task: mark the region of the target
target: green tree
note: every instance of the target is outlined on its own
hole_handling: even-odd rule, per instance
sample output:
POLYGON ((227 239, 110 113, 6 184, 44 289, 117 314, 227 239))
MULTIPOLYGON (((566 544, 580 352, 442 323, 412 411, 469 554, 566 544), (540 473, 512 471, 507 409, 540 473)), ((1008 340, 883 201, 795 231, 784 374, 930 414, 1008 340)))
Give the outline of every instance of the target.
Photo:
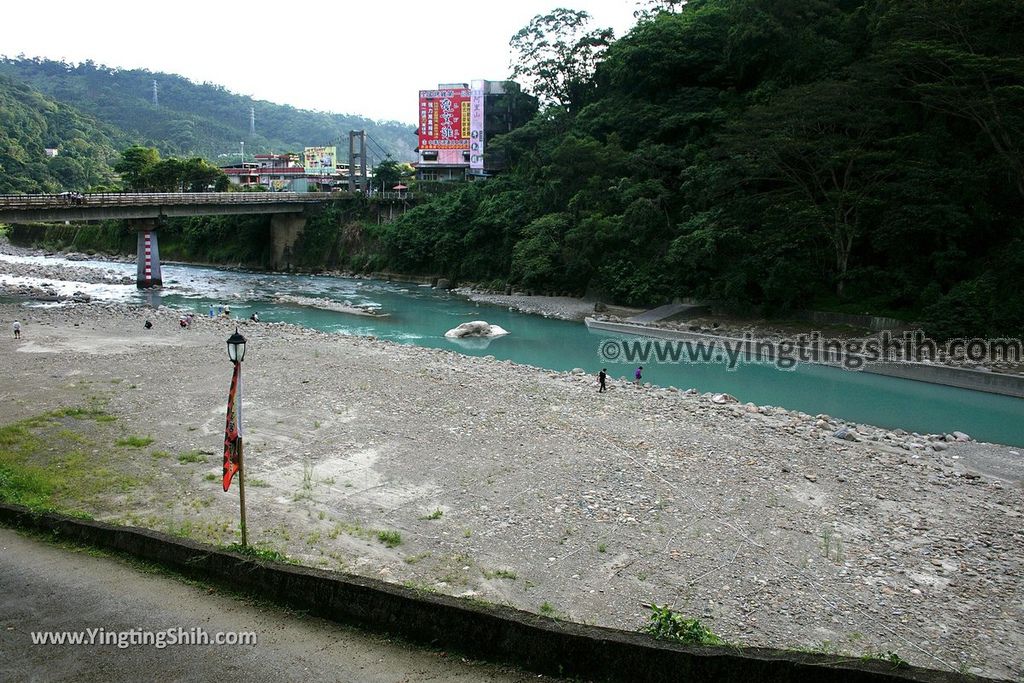
POLYGON ((1024 197, 1024 40, 1024 4, 1016 0, 900 0, 879 2, 876 40, 881 45, 878 62, 896 74, 923 106, 948 116, 969 122, 1005 167, 1019 195, 1024 197))
POLYGON ((137 190, 143 190, 147 189, 151 173, 160 161, 159 152, 153 148, 135 145, 121 152, 121 157, 114 165, 113 170, 120 174, 122 182, 128 189, 137 190))
POLYGON ((887 120, 882 104, 867 90, 855 83, 823 81, 810 86, 790 88, 766 104, 753 107, 726 133, 727 149, 740 162, 733 171, 748 177, 756 212, 766 221, 775 216, 787 232, 829 245, 832 257, 832 272, 836 294, 843 295, 852 255, 882 197, 880 186, 893 174, 894 155, 885 143, 887 120))
POLYGON ((160 160, 151 166, 143 175, 142 184, 148 190, 159 192, 180 192, 182 188, 182 183, 184 172, 184 163, 178 159, 170 158, 160 160))
POLYGON ((230 182, 226 174, 219 168, 198 157, 193 157, 182 162, 181 184, 184 189, 190 192, 227 191, 230 182))
POLYGON ((388 158, 382 161, 378 166, 373 169, 373 182, 377 190, 385 191, 389 191, 402 180, 402 170, 398 161, 388 158))
POLYGON ((611 28, 587 30, 590 15, 585 12, 559 8, 546 15, 537 15, 511 39, 510 46, 515 54, 512 66, 512 78, 521 79, 530 86, 542 103, 558 105, 572 112, 580 107, 593 89, 593 74, 599 59, 614 37, 611 28))

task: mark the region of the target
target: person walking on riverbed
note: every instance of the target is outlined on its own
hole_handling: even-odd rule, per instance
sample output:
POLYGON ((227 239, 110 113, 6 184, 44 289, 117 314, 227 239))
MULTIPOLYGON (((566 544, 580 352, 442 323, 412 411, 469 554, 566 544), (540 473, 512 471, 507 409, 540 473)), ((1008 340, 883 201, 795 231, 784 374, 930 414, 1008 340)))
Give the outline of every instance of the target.
POLYGON ((16 340, 21 338, 21 323, 18 321, 13 321, 13 329, 14 337, 16 340))
POLYGON ((599 387, 599 393, 606 392, 607 388, 606 386, 607 372, 605 367, 598 373, 599 387))
POLYGON ((638 366, 634 374, 634 383, 637 387, 641 386, 643 366, 638 366))

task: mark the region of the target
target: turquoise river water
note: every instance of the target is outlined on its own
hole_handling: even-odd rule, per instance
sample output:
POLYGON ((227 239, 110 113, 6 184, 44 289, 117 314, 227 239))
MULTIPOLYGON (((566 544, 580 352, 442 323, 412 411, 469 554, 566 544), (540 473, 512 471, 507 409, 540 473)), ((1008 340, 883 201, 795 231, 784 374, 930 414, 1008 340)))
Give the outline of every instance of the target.
MULTIPOLYGON (((599 355, 602 341, 613 335, 588 331, 583 324, 512 312, 501 307, 472 303, 463 297, 412 284, 322 276, 283 275, 221 270, 203 267, 171 264, 163 266, 164 289, 139 292, 134 285, 63 283, 60 288, 84 291, 99 300, 168 305, 207 315, 210 307, 230 306, 232 316, 244 319, 257 310, 263 322, 279 321, 344 335, 370 335, 400 343, 452 350, 467 355, 485 355, 554 370, 568 370, 579 367, 593 373, 606 366, 613 377, 631 377, 636 363, 610 363, 599 355), (499 325, 511 333, 491 340, 458 341, 445 338, 444 333, 462 322, 480 319, 499 325), (374 308, 388 317, 369 318, 325 309, 332 302, 374 308)), ((1020 399, 850 371, 803 364, 786 372, 769 363, 742 365, 731 371, 723 364, 647 363, 643 379, 657 385, 733 394, 742 402, 779 406, 812 414, 824 413, 850 421, 925 433, 964 431, 979 440, 1024 446, 1024 400, 1020 399)), ((45 259, 49 262, 113 270, 134 276, 135 265, 45 259)), ((6 261, 43 262, 43 257, 3 257, 6 261)))

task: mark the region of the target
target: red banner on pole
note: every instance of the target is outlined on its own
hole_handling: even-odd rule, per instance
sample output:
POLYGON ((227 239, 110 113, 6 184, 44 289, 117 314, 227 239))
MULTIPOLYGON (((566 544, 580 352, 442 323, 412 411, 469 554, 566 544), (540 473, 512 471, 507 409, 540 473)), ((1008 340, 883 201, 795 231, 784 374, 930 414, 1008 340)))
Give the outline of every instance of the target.
POLYGON ((235 363, 228 400, 224 447, 223 478, 223 490, 227 492, 234 476, 239 470, 239 456, 242 444, 242 439, 240 431, 240 407, 241 403, 240 370, 240 363, 235 363))

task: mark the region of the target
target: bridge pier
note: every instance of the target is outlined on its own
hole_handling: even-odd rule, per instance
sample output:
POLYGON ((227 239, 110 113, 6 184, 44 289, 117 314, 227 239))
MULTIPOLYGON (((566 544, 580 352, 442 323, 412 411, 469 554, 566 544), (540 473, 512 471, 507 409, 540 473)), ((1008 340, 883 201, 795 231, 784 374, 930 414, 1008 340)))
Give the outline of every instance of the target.
POLYGON ((157 235, 158 219, 141 219, 133 221, 138 233, 137 264, 137 288, 162 287, 162 280, 157 235))
POLYGON ((306 218, 303 213, 280 213, 271 215, 272 265, 272 270, 286 270, 291 264, 291 257, 292 249, 305 228, 306 218))

